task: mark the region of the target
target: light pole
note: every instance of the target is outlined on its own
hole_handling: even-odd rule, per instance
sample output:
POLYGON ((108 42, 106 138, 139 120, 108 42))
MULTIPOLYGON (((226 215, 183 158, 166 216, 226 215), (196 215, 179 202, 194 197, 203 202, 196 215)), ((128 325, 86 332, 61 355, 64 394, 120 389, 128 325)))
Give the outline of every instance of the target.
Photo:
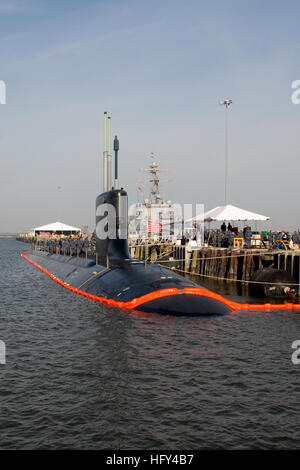
POLYGON ((62 188, 61 186, 57 186, 58 194, 57 192, 58 196, 58 203, 57 218, 58 223, 60 220, 59 221, 60 217, 60 210, 61 206, 60 201, 60 191, 62 188))
POLYGON ((220 102, 220 105, 225 105, 225 199, 225 206, 227 205, 228 199, 228 108, 232 103, 232 99, 228 98, 220 102))

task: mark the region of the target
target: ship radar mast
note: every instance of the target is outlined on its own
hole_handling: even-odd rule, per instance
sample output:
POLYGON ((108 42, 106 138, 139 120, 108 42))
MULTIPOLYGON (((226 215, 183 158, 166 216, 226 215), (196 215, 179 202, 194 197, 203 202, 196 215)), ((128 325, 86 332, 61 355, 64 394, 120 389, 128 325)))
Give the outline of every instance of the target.
POLYGON ((155 162, 153 151, 150 156, 151 158, 151 162, 148 168, 142 169, 140 170, 149 174, 149 178, 147 181, 143 180, 138 181, 145 183, 150 183, 150 195, 149 200, 150 204, 163 204, 167 202, 162 197, 160 193, 160 189, 159 184, 169 182, 172 180, 160 180, 160 173, 164 172, 167 170, 160 169, 158 163, 155 162))

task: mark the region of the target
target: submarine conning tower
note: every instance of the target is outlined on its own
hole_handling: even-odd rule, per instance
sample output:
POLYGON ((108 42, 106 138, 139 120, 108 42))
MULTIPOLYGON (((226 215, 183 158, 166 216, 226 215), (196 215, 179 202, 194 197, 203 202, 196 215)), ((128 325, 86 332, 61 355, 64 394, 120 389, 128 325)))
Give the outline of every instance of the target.
POLYGON ((98 196, 96 200, 96 251, 99 264, 106 264, 130 258, 127 239, 128 237, 128 197, 127 192, 122 188, 118 190, 118 161, 119 141, 116 135, 114 140, 115 162, 115 172, 114 187, 112 187, 112 158, 110 152, 110 127, 111 119, 107 115, 107 111, 104 114, 104 141, 103 164, 103 193, 98 196))

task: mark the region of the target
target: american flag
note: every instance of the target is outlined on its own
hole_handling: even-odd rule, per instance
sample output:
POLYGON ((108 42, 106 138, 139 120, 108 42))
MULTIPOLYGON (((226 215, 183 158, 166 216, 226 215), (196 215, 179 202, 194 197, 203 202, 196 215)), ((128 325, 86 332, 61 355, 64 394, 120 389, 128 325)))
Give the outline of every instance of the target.
POLYGON ((156 222, 148 221, 148 232, 153 234, 157 234, 161 233, 162 229, 162 224, 160 222, 156 222))

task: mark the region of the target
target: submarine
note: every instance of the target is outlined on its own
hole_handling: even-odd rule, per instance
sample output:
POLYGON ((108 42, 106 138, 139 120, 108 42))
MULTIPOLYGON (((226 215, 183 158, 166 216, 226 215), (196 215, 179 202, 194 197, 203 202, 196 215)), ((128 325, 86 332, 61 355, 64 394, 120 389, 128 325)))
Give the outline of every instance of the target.
POLYGON ((103 192, 96 198, 96 251, 94 259, 86 259, 33 249, 23 253, 22 257, 46 274, 53 280, 62 286, 76 293, 111 307, 147 313, 156 313, 170 315, 224 315, 235 309, 234 303, 208 290, 172 271, 159 265, 130 258, 128 246, 128 198, 127 193, 123 188, 119 189, 118 164, 119 140, 115 135, 113 149, 115 154, 114 175, 114 182, 112 186, 112 158, 110 148, 110 119, 105 111, 104 116, 103 188, 103 192))

